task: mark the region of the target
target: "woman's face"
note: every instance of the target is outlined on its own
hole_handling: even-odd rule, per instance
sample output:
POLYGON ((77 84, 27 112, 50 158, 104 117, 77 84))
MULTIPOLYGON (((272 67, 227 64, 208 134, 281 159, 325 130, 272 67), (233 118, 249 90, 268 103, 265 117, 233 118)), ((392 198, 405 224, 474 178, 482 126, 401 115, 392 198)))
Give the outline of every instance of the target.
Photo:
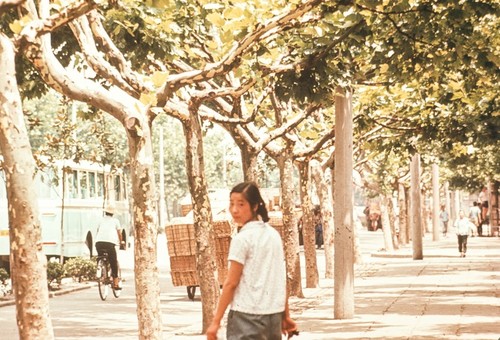
POLYGON ((254 213, 251 208, 250 203, 246 199, 243 194, 239 193, 231 193, 230 198, 230 205, 229 209, 233 219, 236 224, 241 226, 249 221, 254 219, 254 213))

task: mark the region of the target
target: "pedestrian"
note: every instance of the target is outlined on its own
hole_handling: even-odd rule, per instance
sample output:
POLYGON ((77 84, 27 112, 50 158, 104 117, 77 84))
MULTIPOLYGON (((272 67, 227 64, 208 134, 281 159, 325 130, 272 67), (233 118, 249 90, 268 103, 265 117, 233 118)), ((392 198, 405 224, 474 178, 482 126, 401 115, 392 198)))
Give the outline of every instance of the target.
POLYGON ((487 219, 488 215, 489 204, 488 201, 488 191, 487 187, 483 187, 482 191, 479 193, 478 197, 478 201, 480 205, 481 209, 481 218, 483 221, 487 219))
POLYGON ((110 263, 113 280, 113 285, 114 289, 121 289, 120 286, 118 272, 118 263, 116 250, 116 246, 120 246, 124 241, 122 240, 121 227, 119 220, 114 215, 114 209, 110 206, 106 206, 104 210, 104 214, 98 225, 95 238, 96 240, 95 246, 99 256, 102 256, 105 251, 108 255, 110 263))
POLYGON ((378 229, 382 229, 381 221, 380 219, 381 213, 380 206, 376 203, 374 203, 370 205, 369 210, 369 215, 370 225, 369 230, 373 231, 377 231, 378 229))
POLYGON ((479 205, 478 202, 473 202, 473 206, 470 208, 469 213, 469 218, 474 225, 475 227, 473 236, 476 235, 476 236, 482 234, 481 229, 481 211, 478 205, 479 205))
POLYGON ((323 233, 322 220, 320 207, 316 206, 313 211, 314 216, 313 221, 314 219, 315 229, 315 243, 317 247, 317 249, 321 249, 324 242, 323 233))
POLYGON ((267 210, 257 185, 252 182, 244 182, 235 186, 230 193, 230 210, 234 223, 242 227, 231 241, 228 258, 230 263, 227 275, 212 322, 206 332, 207 340, 215 340, 227 307, 231 306, 227 318, 227 327, 226 334, 227 340, 250 339, 259 339, 278 340, 282 339, 282 334, 288 334, 289 337, 298 334, 296 324, 290 317, 288 305, 288 298, 286 276, 286 266, 282 241, 278 231, 267 223, 269 219, 267 210))
POLYGON ((460 257, 465 257, 467 249, 467 239, 469 235, 473 232, 474 228, 473 224, 465 215, 464 211, 460 210, 459 217, 455 222, 454 226, 458 241, 458 248, 460 253, 460 257))
POLYGON ((448 226, 449 218, 448 212, 446 211, 446 207, 443 203, 441 206, 440 216, 439 214, 443 229, 443 236, 446 237, 447 235, 448 226))

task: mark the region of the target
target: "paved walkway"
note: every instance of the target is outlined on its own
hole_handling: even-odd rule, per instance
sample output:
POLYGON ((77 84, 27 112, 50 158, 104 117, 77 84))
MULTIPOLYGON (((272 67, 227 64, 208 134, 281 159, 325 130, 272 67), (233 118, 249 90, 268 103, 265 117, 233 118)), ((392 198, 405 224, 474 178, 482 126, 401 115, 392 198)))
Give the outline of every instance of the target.
MULTIPOLYGON (((423 246, 424 259, 413 261, 411 244, 391 253, 379 251, 364 259, 364 263, 355 266, 355 314, 352 319, 338 320, 334 319, 333 280, 321 279, 320 288, 311 289, 304 288, 305 299, 291 298, 290 303, 292 316, 299 325, 300 335, 296 340, 347 339, 391 339, 426 340, 437 339, 496 340, 500 339, 500 237, 475 237, 469 239, 469 248, 466 258, 459 258, 456 238, 453 234, 439 241, 432 241, 432 235, 425 235, 423 246)), ((199 325, 179 329, 166 339, 205 339, 199 335, 199 325)))
MULTIPOLYGON (((499 296, 500 274, 500 237, 477 237, 469 239, 469 248, 466 258, 459 258, 455 235, 438 241, 431 241, 432 234, 424 237, 424 260, 413 260, 411 245, 390 253, 379 251, 365 257, 364 263, 355 266, 355 313, 352 319, 334 320, 333 279, 320 279, 320 288, 304 288, 305 299, 291 298, 290 302, 292 317, 299 323, 300 335, 296 340, 347 339, 468 339, 500 340, 500 301, 499 296)), ((168 277, 163 277, 161 297, 164 335, 162 339, 206 339, 201 333, 201 303, 198 295, 193 302, 187 298, 185 287, 167 287, 168 277)), ((98 339, 137 339, 137 329, 134 320, 134 296, 120 298, 120 302, 130 301, 130 305, 121 306, 127 313, 128 321, 120 320, 116 324, 107 322, 106 327, 113 331, 103 337, 102 331, 98 339)), ((94 339, 90 328, 85 328, 84 336, 63 335, 57 339, 94 339)), ((60 316, 54 320, 55 331, 62 335, 66 319, 60 316)), ((85 327, 87 319, 78 320, 71 316, 63 316, 70 318, 74 328, 85 327)), ((383 244, 380 231, 369 235, 378 245, 383 244)), ((318 251, 320 276, 324 269, 323 254, 318 251)), ((0 309, 0 321, 4 312, 13 313, 13 306, 0 309)), ((5 316, 5 323, 8 319, 12 334, 15 330, 14 320, 5 316)))
POLYGON ((500 340, 500 237, 477 237, 469 239, 469 247, 466 258, 459 258, 455 235, 439 241, 430 241, 427 234, 424 243, 424 260, 413 260, 411 245, 390 254, 382 252, 375 253, 360 275, 355 278, 355 315, 353 319, 343 320, 335 320, 333 314, 333 284, 327 284, 321 291, 322 299, 318 304, 312 305, 296 316, 301 330, 301 338, 306 339, 465 339, 500 340))

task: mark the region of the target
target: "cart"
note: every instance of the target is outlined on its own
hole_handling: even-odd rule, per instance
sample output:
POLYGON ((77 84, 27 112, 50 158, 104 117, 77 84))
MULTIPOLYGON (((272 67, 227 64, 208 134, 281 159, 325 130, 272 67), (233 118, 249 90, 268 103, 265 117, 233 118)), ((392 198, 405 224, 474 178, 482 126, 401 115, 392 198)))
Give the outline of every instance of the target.
MULTIPOLYGON (((186 223, 179 223, 167 225, 165 229, 170 262, 172 282, 174 286, 186 286, 189 299, 194 300, 196 289, 199 284, 196 271, 196 243, 194 226, 191 222, 186 223)), ((215 250, 219 284, 222 285, 227 275, 228 265, 227 261, 231 236, 231 226, 228 220, 221 220, 219 221, 213 221, 213 227, 215 235, 215 250)))

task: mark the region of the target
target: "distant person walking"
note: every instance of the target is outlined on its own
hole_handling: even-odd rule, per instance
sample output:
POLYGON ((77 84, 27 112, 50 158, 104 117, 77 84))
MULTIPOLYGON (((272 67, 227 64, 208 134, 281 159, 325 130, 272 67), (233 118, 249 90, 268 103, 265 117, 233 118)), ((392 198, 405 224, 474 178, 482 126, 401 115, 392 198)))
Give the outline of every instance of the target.
POLYGON ((459 214, 459 218, 455 222, 454 226, 458 241, 458 249, 460 253, 460 257, 465 257, 467 250, 467 240, 469 235, 473 232, 474 228, 473 224, 465 215, 464 211, 460 210, 459 214))
POLYGON ((446 212, 446 207, 443 203, 441 206, 441 208, 440 215, 439 215, 441 223, 442 223, 443 231, 443 236, 445 237, 447 236, 449 217, 447 210, 446 212))

